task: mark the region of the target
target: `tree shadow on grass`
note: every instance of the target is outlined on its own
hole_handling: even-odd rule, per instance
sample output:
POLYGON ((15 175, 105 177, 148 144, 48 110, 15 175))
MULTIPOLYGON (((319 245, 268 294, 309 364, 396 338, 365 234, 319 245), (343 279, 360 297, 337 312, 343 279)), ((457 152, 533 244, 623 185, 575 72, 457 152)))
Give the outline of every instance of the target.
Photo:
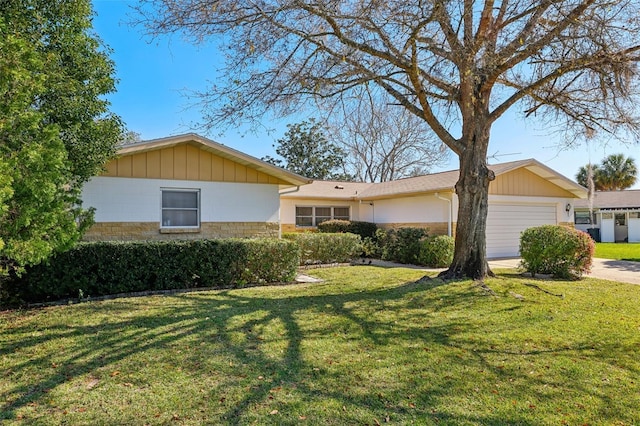
MULTIPOLYGON (((17 411, 29 404, 43 404, 50 392, 65 383, 89 375, 102 376, 112 373, 140 353, 158 351, 170 358, 168 352, 187 345, 189 354, 179 359, 193 369, 195 378, 204 380, 206 373, 196 371, 201 364, 219 356, 215 365, 222 377, 207 390, 207 401, 219 401, 220 406, 211 412, 213 423, 244 424, 271 412, 269 407, 278 406, 280 412, 262 419, 261 423, 280 424, 294 423, 299 418, 313 416, 317 400, 326 400, 338 408, 339 423, 381 422, 386 418, 424 423, 537 424, 530 413, 507 418, 489 409, 463 413, 444 409, 444 401, 455 401, 456 393, 473 393, 472 388, 460 389, 460 382, 447 376, 435 377, 429 372, 430 363, 450 362, 464 368, 466 363, 490 373, 493 378, 515 384, 500 397, 527 393, 531 387, 553 388, 543 399, 561 398, 568 385, 530 376, 527 372, 497 367, 495 357, 515 355, 482 342, 481 336, 472 339, 474 329, 464 318, 455 317, 439 320, 451 306, 461 307, 478 300, 479 290, 471 286, 464 291, 438 292, 441 281, 418 282, 393 287, 332 294, 306 294, 303 287, 297 296, 280 297, 277 288, 248 292, 240 290, 182 294, 163 297, 162 307, 145 315, 145 299, 132 299, 73 307, 85 315, 102 319, 90 325, 60 324, 40 328, 30 322, 0 331, 0 357, 24 357, 22 361, 14 362, 2 380, 39 371, 32 381, 21 380, 0 393, 0 419, 16 419, 17 411), (380 370, 403 371, 403 379, 377 384, 377 371, 363 371, 354 366, 368 355, 380 357, 380 370), (324 352, 336 358, 333 365, 315 358, 309 344, 335 342, 335 350, 324 348, 324 352), (296 402, 272 401, 274 389, 286 387, 297 396, 296 402), (388 359, 384 353, 399 345, 407 348, 407 354, 388 359), (245 389, 242 393, 224 401, 227 386, 245 389), (429 352, 429 348, 441 348, 451 354, 429 352), (281 327, 280 333, 266 332, 267 327, 281 327), (281 351, 277 354, 268 348, 281 343, 281 351), (355 342, 340 342, 341 332, 355 342), (354 375, 363 375, 360 389, 354 375), (266 335, 281 342, 263 340, 266 335), (351 359, 340 352, 344 347, 351 359), (228 369, 221 362, 228 359, 228 369)), ((518 352, 517 356, 534 358, 549 353, 568 353, 600 358, 615 364, 613 348, 600 348, 596 353, 588 343, 566 347, 518 352)), ((604 405, 608 395, 597 395, 604 405)), ((573 389, 588 394, 589 389, 573 389)), ((47 315, 45 310, 32 315, 47 315)))

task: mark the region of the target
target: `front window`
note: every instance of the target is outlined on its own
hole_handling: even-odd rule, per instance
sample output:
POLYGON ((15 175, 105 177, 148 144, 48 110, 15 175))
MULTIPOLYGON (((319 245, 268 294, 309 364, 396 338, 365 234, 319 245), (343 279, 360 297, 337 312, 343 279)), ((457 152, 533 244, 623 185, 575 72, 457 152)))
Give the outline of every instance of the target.
POLYGON ((184 227, 189 228, 195 228, 199 227, 200 211, 200 191, 189 189, 162 189, 162 228, 184 227))
POLYGON ((592 215, 590 215, 589 211, 575 211, 574 214, 574 223, 577 224, 596 224, 596 217, 595 213, 592 215))
POLYGON ((350 211, 349 207, 316 206, 296 206, 296 226, 301 227, 313 227, 325 221, 335 219, 346 220, 350 220, 350 211))

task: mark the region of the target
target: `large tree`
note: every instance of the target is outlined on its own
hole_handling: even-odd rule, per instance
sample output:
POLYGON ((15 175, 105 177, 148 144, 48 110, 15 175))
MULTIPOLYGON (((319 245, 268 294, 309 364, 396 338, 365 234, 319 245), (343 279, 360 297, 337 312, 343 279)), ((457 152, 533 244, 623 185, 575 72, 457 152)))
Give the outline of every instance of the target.
POLYGON ((57 1, 45 0, 4 0, 0 6, 0 263, 0 271, 20 270, 23 266, 39 262, 57 251, 67 248, 77 240, 90 220, 90 213, 81 209, 79 196, 82 184, 101 170, 107 160, 113 156, 122 130, 120 119, 108 112, 108 103, 102 96, 114 90, 113 65, 97 38, 91 32, 91 6, 88 0, 57 1))
POLYGON ((339 147, 327 139, 324 127, 313 119, 295 124, 287 125, 288 130, 283 137, 277 140, 274 146, 276 153, 282 158, 264 157, 262 160, 309 178, 323 180, 350 180, 350 176, 346 175, 344 170, 345 162, 345 152, 339 147))
MULTIPOLYGON (((624 154, 612 154, 602 160, 601 165, 591 165, 593 179, 594 189, 598 191, 614 191, 627 189, 635 184, 638 172, 635 162, 632 157, 625 157, 624 154)), ((586 187, 589 185, 588 178, 588 171, 589 165, 580 168, 576 176, 577 182, 586 187)))
POLYGON ((526 116, 557 122, 569 137, 593 136, 600 132, 637 131, 637 71, 640 25, 640 5, 637 0, 617 1, 575 0, 471 0, 445 1, 423 0, 316 1, 290 0, 144 0, 139 9, 151 34, 182 32, 197 42, 218 35, 227 55, 226 81, 218 81, 205 96, 206 103, 215 107, 207 117, 224 122, 260 117, 268 109, 284 114, 298 111, 308 101, 351 102, 353 89, 374 85, 391 95, 398 104, 426 122, 435 134, 459 157, 460 176, 455 188, 459 202, 454 259, 444 277, 468 276, 481 279, 490 273, 486 258, 486 220, 488 209, 488 185, 495 177, 487 165, 487 153, 492 125, 506 112, 519 104, 526 116))

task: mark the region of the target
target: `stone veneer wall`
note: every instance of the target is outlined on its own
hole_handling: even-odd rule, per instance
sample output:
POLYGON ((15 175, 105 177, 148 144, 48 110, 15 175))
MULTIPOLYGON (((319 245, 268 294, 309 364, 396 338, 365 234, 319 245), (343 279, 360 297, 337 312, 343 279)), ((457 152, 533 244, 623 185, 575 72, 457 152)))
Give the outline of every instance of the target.
POLYGON ((97 222, 84 234, 83 241, 115 241, 138 240, 176 240, 199 239, 264 237, 279 237, 279 228, 278 223, 255 222, 213 222, 201 223, 200 230, 186 230, 160 229, 159 223, 153 222, 97 222))
MULTIPOLYGON (((432 223, 391 223, 377 224, 378 227, 382 229, 396 229, 405 227, 428 228, 429 235, 447 235, 448 231, 448 226, 447 222, 434 222, 432 223)), ((315 227, 311 228, 307 227, 301 228, 297 227, 293 224, 282 224, 281 228, 283 233, 297 232, 312 231, 316 231, 315 227)), ((455 221, 452 225, 452 232, 455 236, 456 224, 455 221)))
MULTIPOLYGON (((410 227, 419 228, 428 228, 428 235, 447 235, 448 231, 448 222, 432 222, 430 223, 390 223, 378 224, 378 227, 384 229, 394 229, 410 227)), ((455 237, 456 225, 457 225, 454 221, 452 224, 452 233, 455 237)))

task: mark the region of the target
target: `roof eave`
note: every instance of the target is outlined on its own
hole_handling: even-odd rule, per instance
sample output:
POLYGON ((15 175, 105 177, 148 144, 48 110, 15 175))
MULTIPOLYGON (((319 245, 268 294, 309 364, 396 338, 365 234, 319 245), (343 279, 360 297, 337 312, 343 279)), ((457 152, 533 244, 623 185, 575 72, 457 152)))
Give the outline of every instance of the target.
POLYGON ((368 196, 365 194, 357 198, 362 201, 372 201, 384 199, 389 199, 407 197, 416 197, 439 192, 455 192, 454 188, 449 186, 444 187, 436 188, 431 188, 426 190, 418 191, 408 191, 389 193, 377 194, 370 196, 368 196))

